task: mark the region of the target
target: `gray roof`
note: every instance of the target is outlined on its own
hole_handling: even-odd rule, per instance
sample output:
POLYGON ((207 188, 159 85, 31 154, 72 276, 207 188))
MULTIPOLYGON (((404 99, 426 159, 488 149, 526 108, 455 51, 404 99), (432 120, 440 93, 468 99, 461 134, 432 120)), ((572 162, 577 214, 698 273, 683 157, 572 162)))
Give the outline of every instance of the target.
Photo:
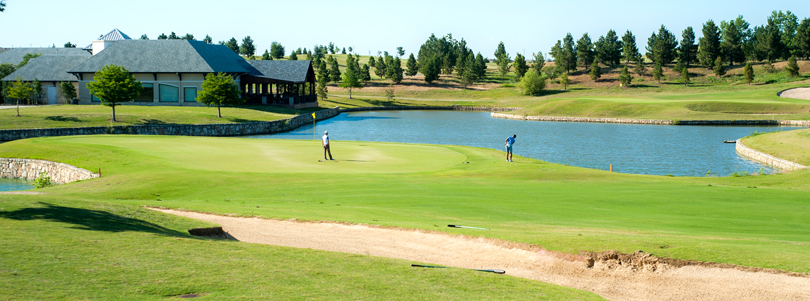
POLYGON ((77 77, 67 72, 73 67, 88 59, 91 56, 85 52, 86 55, 43 55, 37 58, 31 60, 24 66, 1 80, 6 81, 14 81, 17 77, 21 77, 25 81, 32 81, 37 78, 40 81, 77 81, 77 77))
POLYGON ((122 66, 133 73, 205 73, 212 72, 245 73, 249 71, 239 62, 244 62, 244 59, 223 45, 211 45, 201 41, 187 40, 121 40, 110 45, 86 61, 73 68, 69 72, 95 72, 107 65, 112 64, 122 66))
POLYGON ((253 67, 249 75, 259 77, 267 78, 294 83, 301 83, 306 82, 308 73, 310 69, 311 61, 307 60, 297 60, 293 61, 283 60, 251 60, 246 62, 253 67))
POLYGON ((117 29, 114 29, 110 32, 103 36, 99 39, 97 40, 110 41, 131 40, 131 38, 116 28, 117 29))
POLYGON ((40 53, 43 55, 89 55, 88 51, 78 48, 13 48, 2 52, 0 52, 0 64, 7 63, 17 65, 22 62, 23 58, 26 53, 40 53))

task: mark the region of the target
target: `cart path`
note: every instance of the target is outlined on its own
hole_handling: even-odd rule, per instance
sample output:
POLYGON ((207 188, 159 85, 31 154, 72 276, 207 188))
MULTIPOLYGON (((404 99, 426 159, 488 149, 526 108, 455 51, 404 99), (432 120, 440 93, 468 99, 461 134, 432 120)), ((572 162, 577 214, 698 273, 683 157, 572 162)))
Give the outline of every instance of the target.
POLYGON ((801 277, 763 272, 754 272, 731 269, 697 266, 673 267, 660 263, 633 267, 619 264, 614 260, 596 261, 592 268, 588 268, 585 260, 541 250, 529 250, 518 247, 512 248, 506 243, 484 238, 472 238, 420 231, 331 223, 284 221, 267 219, 232 217, 192 212, 154 209, 163 212, 220 224, 227 233, 239 241, 300 248, 305 248, 410 260, 416 263, 425 263, 463 268, 486 269, 501 269, 506 271, 508 276, 516 276, 589 291, 611 300, 810 300, 810 277, 801 277))

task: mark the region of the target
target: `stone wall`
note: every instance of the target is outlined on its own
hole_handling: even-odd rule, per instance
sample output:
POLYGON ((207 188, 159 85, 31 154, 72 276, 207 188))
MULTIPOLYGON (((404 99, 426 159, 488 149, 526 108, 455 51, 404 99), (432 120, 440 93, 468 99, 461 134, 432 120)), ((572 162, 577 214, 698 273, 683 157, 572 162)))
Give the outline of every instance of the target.
POLYGON ((519 120, 540 121, 573 122, 608 123, 639 124, 666 125, 711 125, 724 126, 761 125, 807 126, 810 127, 810 120, 666 120, 644 119, 605 118, 577 117, 536 116, 523 116, 510 114, 498 113, 493 112, 490 117, 519 120))
POLYGON ((96 173, 67 164, 41 160, 9 158, 0 158, 0 178, 13 178, 31 180, 35 180, 42 171, 46 172, 53 183, 62 184, 68 183, 80 180, 85 180, 100 177, 96 173))
POLYGON ((770 167, 784 171, 794 171, 808 168, 808 167, 794 162, 776 157, 753 149, 746 146, 742 143, 741 139, 736 140, 736 149, 737 153, 743 156, 770 166, 770 167))
MULTIPOLYGON (((313 113, 306 113, 289 118, 266 122, 229 123, 225 124, 198 124, 194 125, 172 124, 135 125, 130 126, 93 127, 34 129, 0 130, 0 141, 8 141, 38 137, 84 135, 113 134, 152 135, 212 136, 232 136, 279 133, 292 130, 303 125, 313 123, 313 113)), ((338 107, 315 112, 315 122, 339 115, 340 111, 338 107)))

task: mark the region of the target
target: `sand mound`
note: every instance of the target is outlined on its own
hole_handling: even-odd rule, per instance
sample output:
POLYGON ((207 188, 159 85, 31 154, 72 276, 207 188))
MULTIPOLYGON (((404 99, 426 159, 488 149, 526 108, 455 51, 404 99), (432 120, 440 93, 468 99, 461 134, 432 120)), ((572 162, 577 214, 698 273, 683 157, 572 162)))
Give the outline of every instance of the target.
POLYGON ((782 97, 789 98, 801 99, 810 100, 810 88, 793 88, 795 89, 791 89, 783 91, 778 94, 778 96, 782 97))
POLYGON ((220 224, 225 232, 240 241, 396 258, 433 264, 476 269, 500 269, 511 275, 591 291, 611 300, 810 300, 810 278, 802 274, 789 275, 784 273, 727 268, 707 263, 660 258, 640 251, 632 254, 624 254, 613 251, 572 255, 544 250, 538 247, 483 238, 474 238, 413 230, 405 230, 336 223, 316 223, 233 217, 167 210, 159 211, 220 224))

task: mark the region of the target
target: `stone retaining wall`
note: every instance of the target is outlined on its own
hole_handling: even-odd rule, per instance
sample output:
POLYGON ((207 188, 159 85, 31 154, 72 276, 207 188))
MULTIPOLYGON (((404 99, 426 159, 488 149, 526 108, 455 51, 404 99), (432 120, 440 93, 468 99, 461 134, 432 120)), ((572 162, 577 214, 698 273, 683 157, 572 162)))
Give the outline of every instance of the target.
POLYGON ((762 163, 774 168, 784 171, 792 171, 804 169, 808 168, 808 167, 794 162, 776 157, 753 149, 746 146, 741 142, 741 139, 736 140, 736 149, 737 153, 743 156, 762 163))
MULTIPOLYGON (((279 133, 292 130, 306 124, 314 123, 312 113, 307 113, 284 119, 266 122, 254 122, 219 124, 198 124, 194 125, 182 124, 161 124, 143 125, 100 127, 61 128, 41 129, 30 129, 0 130, 0 141, 9 141, 37 137, 84 135, 113 134, 152 135, 212 136, 232 136, 279 133)), ((315 122, 339 115, 340 111, 338 107, 315 112, 315 122)))
POLYGON ((727 126, 758 125, 773 125, 796 126, 806 126, 810 127, 810 120, 666 120, 644 119, 605 118, 577 117, 536 116, 523 116, 510 114, 498 113, 493 112, 490 117, 519 120, 540 121, 573 122, 608 123, 639 124, 666 125, 704 125, 727 126))
POLYGON ((67 164, 42 160, 9 158, 0 158, 0 178, 13 178, 31 180, 35 180, 42 171, 46 172, 53 183, 62 184, 68 183, 80 180, 85 180, 100 177, 96 173, 67 164))

